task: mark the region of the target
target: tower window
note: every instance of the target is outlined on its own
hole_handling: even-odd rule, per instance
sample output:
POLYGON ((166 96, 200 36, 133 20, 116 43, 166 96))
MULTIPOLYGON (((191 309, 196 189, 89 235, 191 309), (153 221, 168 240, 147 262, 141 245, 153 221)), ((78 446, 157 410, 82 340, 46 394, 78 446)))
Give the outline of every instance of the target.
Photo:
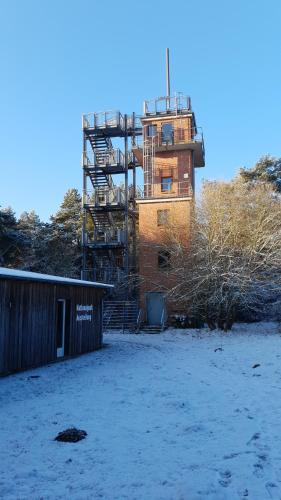
POLYGON ((173 178, 170 176, 168 177, 162 177, 161 180, 161 192, 170 192, 172 189, 173 178))
POLYGON ((173 144, 173 127, 172 123, 164 123, 162 126, 162 143, 169 144, 173 144))
POLYGON ((159 226, 163 226, 167 225, 168 221, 169 215, 170 210, 166 209, 164 210, 157 210, 157 225, 159 226))
POLYGON ((171 266, 171 255, 169 251, 165 250, 162 250, 158 252, 158 268, 161 269, 169 269, 171 266))
POLYGON ((157 128, 156 125, 149 125, 147 129, 147 133, 148 137, 152 137, 156 136, 157 132, 157 128))

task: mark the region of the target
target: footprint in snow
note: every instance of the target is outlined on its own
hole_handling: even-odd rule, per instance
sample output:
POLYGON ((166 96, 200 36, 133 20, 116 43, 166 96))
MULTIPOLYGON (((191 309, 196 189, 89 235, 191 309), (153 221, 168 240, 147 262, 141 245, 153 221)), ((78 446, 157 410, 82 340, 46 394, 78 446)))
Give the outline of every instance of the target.
POLYGON ((184 428, 183 431, 186 433, 192 433, 196 432, 195 433, 204 431, 204 427, 201 425, 200 424, 198 425, 194 424, 196 425, 192 425, 184 428))
POLYGON ((249 496, 249 491, 246 487, 245 489, 238 491, 239 496, 242 498, 248 498, 249 496))
POLYGON ((231 482, 232 476, 231 472, 228 470, 225 471, 221 472, 220 471, 219 476, 220 476, 218 481, 220 485, 224 487, 228 487, 229 486, 231 482))
POLYGON ((263 470, 263 466, 261 462, 259 462, 254 464, 254 469, 253 474, 258 478, 259 478, 263 477, 264 473, 263 470))
POLYGON ((247 443, 247 445, 251 444, 252 442, 257 441, 260 437, 260 432, 257 432, 253 434, 253 435, 247 443))
POLYGON ((273 499, 279 500, 280 499, 280 495, 278 485, 273 482, 267 482, 265 485, 265 487, 267 491, 270 498, 273 499))
POLYGON ((261 478, 264 476, 264 468, 268 459, 268 455, 264 453, 261 453, 257 455, 258 461, 253 465, 254 469, 253 473, 256 477, 261 478))

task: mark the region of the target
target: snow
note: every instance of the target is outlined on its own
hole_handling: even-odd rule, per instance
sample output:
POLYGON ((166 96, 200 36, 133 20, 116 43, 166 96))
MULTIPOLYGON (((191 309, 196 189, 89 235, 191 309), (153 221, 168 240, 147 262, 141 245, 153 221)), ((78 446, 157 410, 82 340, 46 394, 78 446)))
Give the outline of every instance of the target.
POLYGON ((279 326, 273 322, 248 325, 237 325, 231 333, 204 330, 170 330, 158 335, 139 335, 107 334, 104 339, 107 345, 102 350, 62 362, 0 379, 0 418, 1 424, 0 471, 0 499, 92 499, 199 500, 203 499, 222 500, 247 498, 253 500, 281 499, 281 409, 280 400, 281 378, 281 339, 279 326), (72 425, 88 432, 86 439, 74 444, 53 441, 56 435, 72 425))
POLYGON ((37 281, 42 281, 58 283, 78 285, 81 286, 99 287, 104 288, 114 288, 114 285, 106 284, 98 282, 94 282, 63 277, 26 271, 24 271, 17 269, 12 269, 8 268, 0 267, 0 278, 2 277, 6 278, 23 279, 37 281))

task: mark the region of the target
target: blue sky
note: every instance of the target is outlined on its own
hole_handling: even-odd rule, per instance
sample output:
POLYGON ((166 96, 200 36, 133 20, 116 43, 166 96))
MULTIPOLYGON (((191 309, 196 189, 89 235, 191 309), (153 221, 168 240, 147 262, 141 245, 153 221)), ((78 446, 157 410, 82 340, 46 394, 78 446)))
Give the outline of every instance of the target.
POLYGON ((68 187, 82 187, 82 173, 80 165, 82 137, 81 128, 81 116, 82 112, 119 109, 124 113, 141 113, 143 100, 165 94, 165 47, 170 47, 171 92, 180 91, 191 96, 197 122, 204 130, 206 153, 206 168, 197 172, 197 186, 203 177, 209 179, 230 179, 241 165, 250 166, 264 153, 280 156, 280 91, 281 87, 280 38, 281 0, 211 0, 168 2, 164 0, 135 2, 131 1, 63 0, 0 0, 0 52, 1 60, 0 99, 0 206, 13 206, 17 214, 34 209, 44 221, 57 210, 68 187))

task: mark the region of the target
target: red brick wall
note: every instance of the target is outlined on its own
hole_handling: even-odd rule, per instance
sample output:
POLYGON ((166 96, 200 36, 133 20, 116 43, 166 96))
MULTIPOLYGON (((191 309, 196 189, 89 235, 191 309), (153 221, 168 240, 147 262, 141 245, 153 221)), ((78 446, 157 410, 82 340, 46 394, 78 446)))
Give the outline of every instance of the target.
MULTIPOLYGON (((178 235, 179 240, 188 245, 190 221, 191 200, 184 200, 180 201, 172 200, 173 201, 161 202, 139 203, 139 272, 141 279, 140 291, 141 301, 141 307, 145 308, 145 299, 144 294, 149 291, 166 290, 173 286, 173 279, 169 276, 165 270, 158 268, 158 253, 161 248, 167 248, 170 231, 178 235), (166 209, 170 210, 170 221, 168 226, 157 226, 157 211, 166 209)), ((171 260, 171 266, 177 264, 171 260)))
MULTIPOLYGON (((139 202, 139 271, 141 279, 140 291, 141 307, 145 310, 145 293, 149 291, 166 291, 174 285, 172 275, 166 270, 158 268, 158 255, 161 249, 168 249, 169 232, 176 232, 178 239, 187 246, 189 240, 191 200, 187 198, 183 200, 177 201, 177 197, 186 197, 192 194, 190 190, 193 184, 193 164, 192 151, 185 148, 184 143, 190 142, 192 138, 192 117, 173 116, 160 119, 149 118, 143 121, 145 140, 146 129, 145 125, 155 125, 157 129, 158 144, 165 148, 161 141, 161 132, 162 124, 169 122, 173 124, 174 136, 174 142, 172 146, 167 145, 165 151, 156 150, 153 173, 147 178, 152 179, 152 188, 149 192, 153 198, 161 199, 159 201, 139 202), (157 225, 157 210, 170 210, 169 226, 164 227, 157 225), (172 188, 170 192, 161 192, 161 177, 173 177, 172 188)), ((170 301, 168 305, 168 313, 173 312, 174 306, 170 301)), ((171 259, 171 267, 176 264, 171 259)))
POLYGON ((170 123, 173 125, 174 133, 174 138, 176 143, 181 142, 187 142, 191 140, 192 134, 192 117, 190 116, 183 117, 178 115, 179 116, 169 116, 162 119, 157 119, 151 118, 147 119, 143 119, 143 126, 150 125, 155 125, 157 132, 157 134, 161 135, 162 125, 165 123, 170 123))
POLYGON ((188 185, 192 186, 193 180, 192 153, 190 150, 182 150, 178 151, 171 151, 156 153, 153 181, 154 186, 153 195, 161 197, 163 196, 167 196, 167 193, 161 193, 161 177, 173 177, 174 184, 173 182, 172 194, 180 196, 184 194, 187 195, 188 185))

